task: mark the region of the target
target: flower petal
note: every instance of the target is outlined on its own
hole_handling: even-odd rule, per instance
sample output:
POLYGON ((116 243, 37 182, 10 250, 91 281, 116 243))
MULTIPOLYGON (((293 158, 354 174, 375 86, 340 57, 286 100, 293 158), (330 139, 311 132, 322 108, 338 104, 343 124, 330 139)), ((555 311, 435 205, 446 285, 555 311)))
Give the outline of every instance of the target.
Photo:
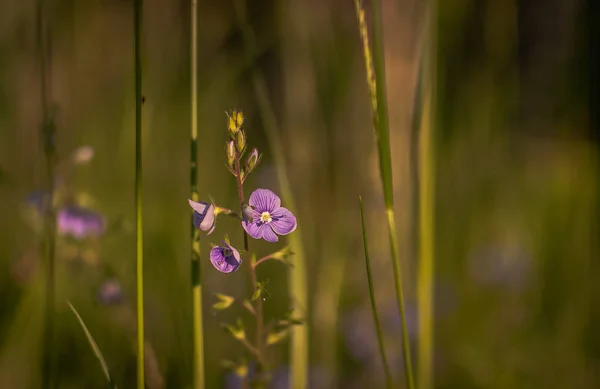
POLYGON ((261 239, 263 235, 263 230, 266 226, 263 224, 256 223, 254 222, 242 221, 242 226, 247 233, 253 238, 256 239, 261 239))
POLYGON ((273 212, 270 216, 274 219, 270 224, 274 232, 280 235, 285 235, 289 234, 295 230, 297 226, 297 222, 295 217, 292 212, 285 208, 281 207, 273 212))
POLYGON ((204 215, 208 208, 211 204, 210 204, 203 202, 196 202, 192 200, 188 200, 189 204, 194 210, 202 215, 204 215))
POLYGON ((267 189, 256 189, 250 196, 249 201, 249 205, 253 206, 258 213, 267 212, 272 212, 280 207, 281 201, 279 197, 273 192, 267 189))
POLYGON ((266 228, 263 229, 263 239, 269 242, 276 242, 279 240, 278 239, 277 235, 273 232, 272 228, 268 227, 265 225, 266 228))

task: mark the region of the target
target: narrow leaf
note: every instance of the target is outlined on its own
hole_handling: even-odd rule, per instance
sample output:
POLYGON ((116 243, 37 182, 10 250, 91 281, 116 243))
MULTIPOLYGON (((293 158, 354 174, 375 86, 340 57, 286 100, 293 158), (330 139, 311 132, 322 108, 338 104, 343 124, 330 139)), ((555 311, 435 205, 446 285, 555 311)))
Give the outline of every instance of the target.
POLYGON ((288 337, 289 333, 289 329, 286 329, 278 331, 269 333, 266 340, 267 345, 273 345, 278 343, 282 341, 288 337))
POLYGON ((228 308, 233 304, 235 300, 233 297, 222 294, 218 294, 214 295, 220 300, 217 303, 213 304, 213 308, 217 310, 224 310, 228 308))
POLYGON ((92 350, 99 361, 104 374, 111 388, 117 389, 116 385, 113 381, 107 364, 97 344, 94 339, 83 320, 76 309, 74 307, 68 300, 67 303, 78 321, 84 332, 87 338, 89 344, 92 350))

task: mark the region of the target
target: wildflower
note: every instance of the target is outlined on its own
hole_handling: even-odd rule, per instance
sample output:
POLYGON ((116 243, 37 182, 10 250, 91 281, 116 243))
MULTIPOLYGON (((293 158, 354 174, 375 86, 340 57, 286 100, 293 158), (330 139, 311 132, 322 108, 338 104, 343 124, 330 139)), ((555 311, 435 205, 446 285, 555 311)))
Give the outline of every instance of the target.
POLYGON ((276 234, 281 235, 285 235, 289 234, 295 230, 297 225, 295 216, 287 209, 280 206, 281 202, 280 198, 270 190, 264 189, 257 189, 251 195, 249 199, 249 205, 253 208, 251 220, 243 220, 242 225, 246 232, 255 239, 264 239, 269 242, 277 242, 278 238, 276 234))
POLYGON ((123 302, 123 294, 121 286, 119 282, 115 279, 111 279, 103 283, 98 291, 97 295, 97 299, 101 304, 106 305, 117 305, 123 302))
POLYGON ((211 249, 210 254, 210 258, 211 262, 215 268, 219 271, 223 273, 230 273, 236 271, 242 262, 240 255, 237 249, 236 249, 228 243, 224 241, 224 246, 216 246, 211 249))
POLYGON ((196 202, 192 200, 187 200, 194 211, 193 218, 193 222, 196 227, 197 228, 205 232, 209 235, 212 233, 215 227, 215 209, 214 205, 204 202, 196 202))
POLYGON ((70 235, 77 239, 82 239, 88 236, 98 236, 103 234, 105 230, 105 221, 101 214, 85 208, 75 205, 69 205, 59 209, 57 216, 57 230, 60 235, 70 235))

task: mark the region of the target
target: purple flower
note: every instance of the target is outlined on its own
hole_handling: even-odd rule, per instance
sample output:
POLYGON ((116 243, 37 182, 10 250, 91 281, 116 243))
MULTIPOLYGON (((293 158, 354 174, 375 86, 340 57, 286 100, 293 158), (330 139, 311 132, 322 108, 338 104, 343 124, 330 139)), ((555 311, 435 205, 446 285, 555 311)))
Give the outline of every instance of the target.
POLYGON ((98 291, 97 296, 98 301, 102 304, 107 305, 117 305, 123 302, 123 294, 121 286, 119 282, 114 279, 110 279, 103 283, 98 291))
POLYGON ((252 208, 251 219, 242 221, 242 226, 249 235, 256 239, 264 239, 269 242, 277 242, 278 238, 276 234, 281 235, 285 235, 289 234, 295 230, 297 225, 296 218, 288 209, 281 207, 281 200, 276 194, 269 190, 265 189, 257 189, 251 195, 249 199, 249 204, 252 208))
POLYGON ((194 211, 193 216, 193 222, 196 227, 197 228, 205 232, 209 235, 214 231, 215 225, 215 209, 214 205, 204 202, 196 202, 191 200, 187 200, 194 211))
POLYGON ((105 221, 101 214, 79 206, 73 205, 69 205, 60 209, 57 214, 57 229, 59 234, 64 235, 70 235, 77 239, 82 239, 88 236, 98 236, 103 234, 105 230, 105 221))
POLYGON ((223 242, 225 246, 216 246, 211 249, 210 254, 210 258, 211 262, 215 268, 219 271, 223 273, 230 273, 236 271, 242 262, 242 260, 238 251, 238 250, 226 242, 223 242))

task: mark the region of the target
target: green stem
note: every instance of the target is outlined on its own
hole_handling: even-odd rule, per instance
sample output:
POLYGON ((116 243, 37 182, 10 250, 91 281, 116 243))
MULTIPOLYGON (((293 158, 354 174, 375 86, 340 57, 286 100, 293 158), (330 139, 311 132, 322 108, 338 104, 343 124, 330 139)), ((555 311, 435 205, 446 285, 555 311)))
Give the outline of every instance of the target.
POLYGON ((364 210, 362 198, 359 195, 359 202, 361 217, 361 225, 362 229, 365 261, 371 305, 377 336, 382 362, 386 378, 386 385, 388 389, 393 388, 393 383, 391 373, 385 351, 383 336, 379 319, 376 303, 371 270, 366 229, 364 217, 364 210))
POLYGON ((44 232, 43 257, 47 258, 45 317, 42 378, 42 387, 47 388, 54 387, 55 363, 54 347, 55 328, 54 324, 55 304, 55 253, 56 231, 56 220, 54 204, 55 180, 55 167, 56 163, 55 150, 55 132, 54 123, 50 115, 50 89, 49 84, 50 80, 48 76, 50 64, 50 31, 43 0, 38 0, 36 4, 36 42, 39 59, 40 92, 42 116, 42 124, 41 133, 46 161, 46 180, 44 202, 44 232))
POLYGON ((144 331, 144 300, 143 277, 143 236, 142 213, 142 102, 142 80, 141 57, 142 19, 142 0, 134 0, 134 47, 135 95, 135 194, 136 220, 136 271, 137 285, 136 289, 137 309, 137 389, 145 389, 145 357, 144 344, 145 340, 144 331))
MULTIPOLYGON (((255 300, 256 334, 255 347, 259 373, 263 373, 267 370, 265 354, 263 324, 263 306, 262 295, 259 298, 255 300)), ((241 176, 241 171, 240 160, 241 156, 236 150, 235 167, 235 174, 240 205, 242 211, 245 204, 245 198, 243 188, 243 184, 241 176)), ((251 280, 253 287, 253 293, 257 290, 258 286, 256 270, 254 266, 249 266, 249 269, 251 280)), ((243 231, 244 245, 244 249, 248 254, 249 250, 248 235, 244 229, 243 231)))
MULTIPOLYGON (((253 66, 252 80, 255 94, 269 144, 275 162, 277 178, 280 186, 283 200, 287 205, 288 209, 292 210, 296 209, 286 168, 286 163, 275 115, 269 100, 266 83, 262 74, 253 66)), ((299 228, 294 234, 290 234, 288 239, 290 248, 294 255, 294 267, 289 269, 289 290, 293 309, 302 312, 306 319, 308 303, 306 261, 302 244, 301 232, 299 228)), ((291 371, 290 388, 297 389, 307 388, 308 374, 308 361, 309 349, 308 326, 293 326, 290 331, 291 335, 291 344, 290 351, 291 371)), ((248 22, 244 0, 235 0, 235 7, 243 38, 246 55, 246 60, 249 64, 252 59, 256 58, 257 48, 254 32, 248 22)))
POLYGON ((392 164, 390 148, 390 141, 387 108, 385 66, 382 20, 380 5, 380 0, 372 1, 373 25, 373 57, 369 44, 368 31, 364 8, 360 0, 354 0, 363 47, 363 51, 366 67, 367 79, 371 100, 373 121, 378 149, 380 172, 382 183, 387 216, 390 247, 393 267, 394 282, 397 296, 397 301, 402 323, 402 333, 405 374, 408 388, 415 389, 406 319, 404 301, 395 222, 393 192, 392 164))
MULTIPOLYGON (((202 313, 202 292, 200 259, 201 253, 199 235, 199 231, 194 225, 192 215, 191 222, 191 251, 192 294, 193 326, 193 353, 194 357, 193 370, 193 389, 201 389, 205 388, 204 354, 203 326, 202 313)), ((191 117, 191 151, 190 170, 191 190, 192 200, 199 201, 197 178, 197 168, 198 160, 197 156, 198 140, 198 117, 197 42, 197 0, 191 0, 191 7, 191 117)))
POLYGON ((420 66, 420 78, 418 82, 418 92, 415 104, 420 115, 418 139, 418 167, 419 241, 419 266, 417 280, 417 287, 419 322, 418 362, 417 381, 420 389, 432 389, 433 341, 433 316, 434 296, 433 292, 434 270, 434 188, 435 181, 434 170, 434 146, 433 137, 434 111, 433 101, 434 97, 435 57, 434 22, 434 5, 430 3, 425 23, 425 35, 423 53, 420 66))

